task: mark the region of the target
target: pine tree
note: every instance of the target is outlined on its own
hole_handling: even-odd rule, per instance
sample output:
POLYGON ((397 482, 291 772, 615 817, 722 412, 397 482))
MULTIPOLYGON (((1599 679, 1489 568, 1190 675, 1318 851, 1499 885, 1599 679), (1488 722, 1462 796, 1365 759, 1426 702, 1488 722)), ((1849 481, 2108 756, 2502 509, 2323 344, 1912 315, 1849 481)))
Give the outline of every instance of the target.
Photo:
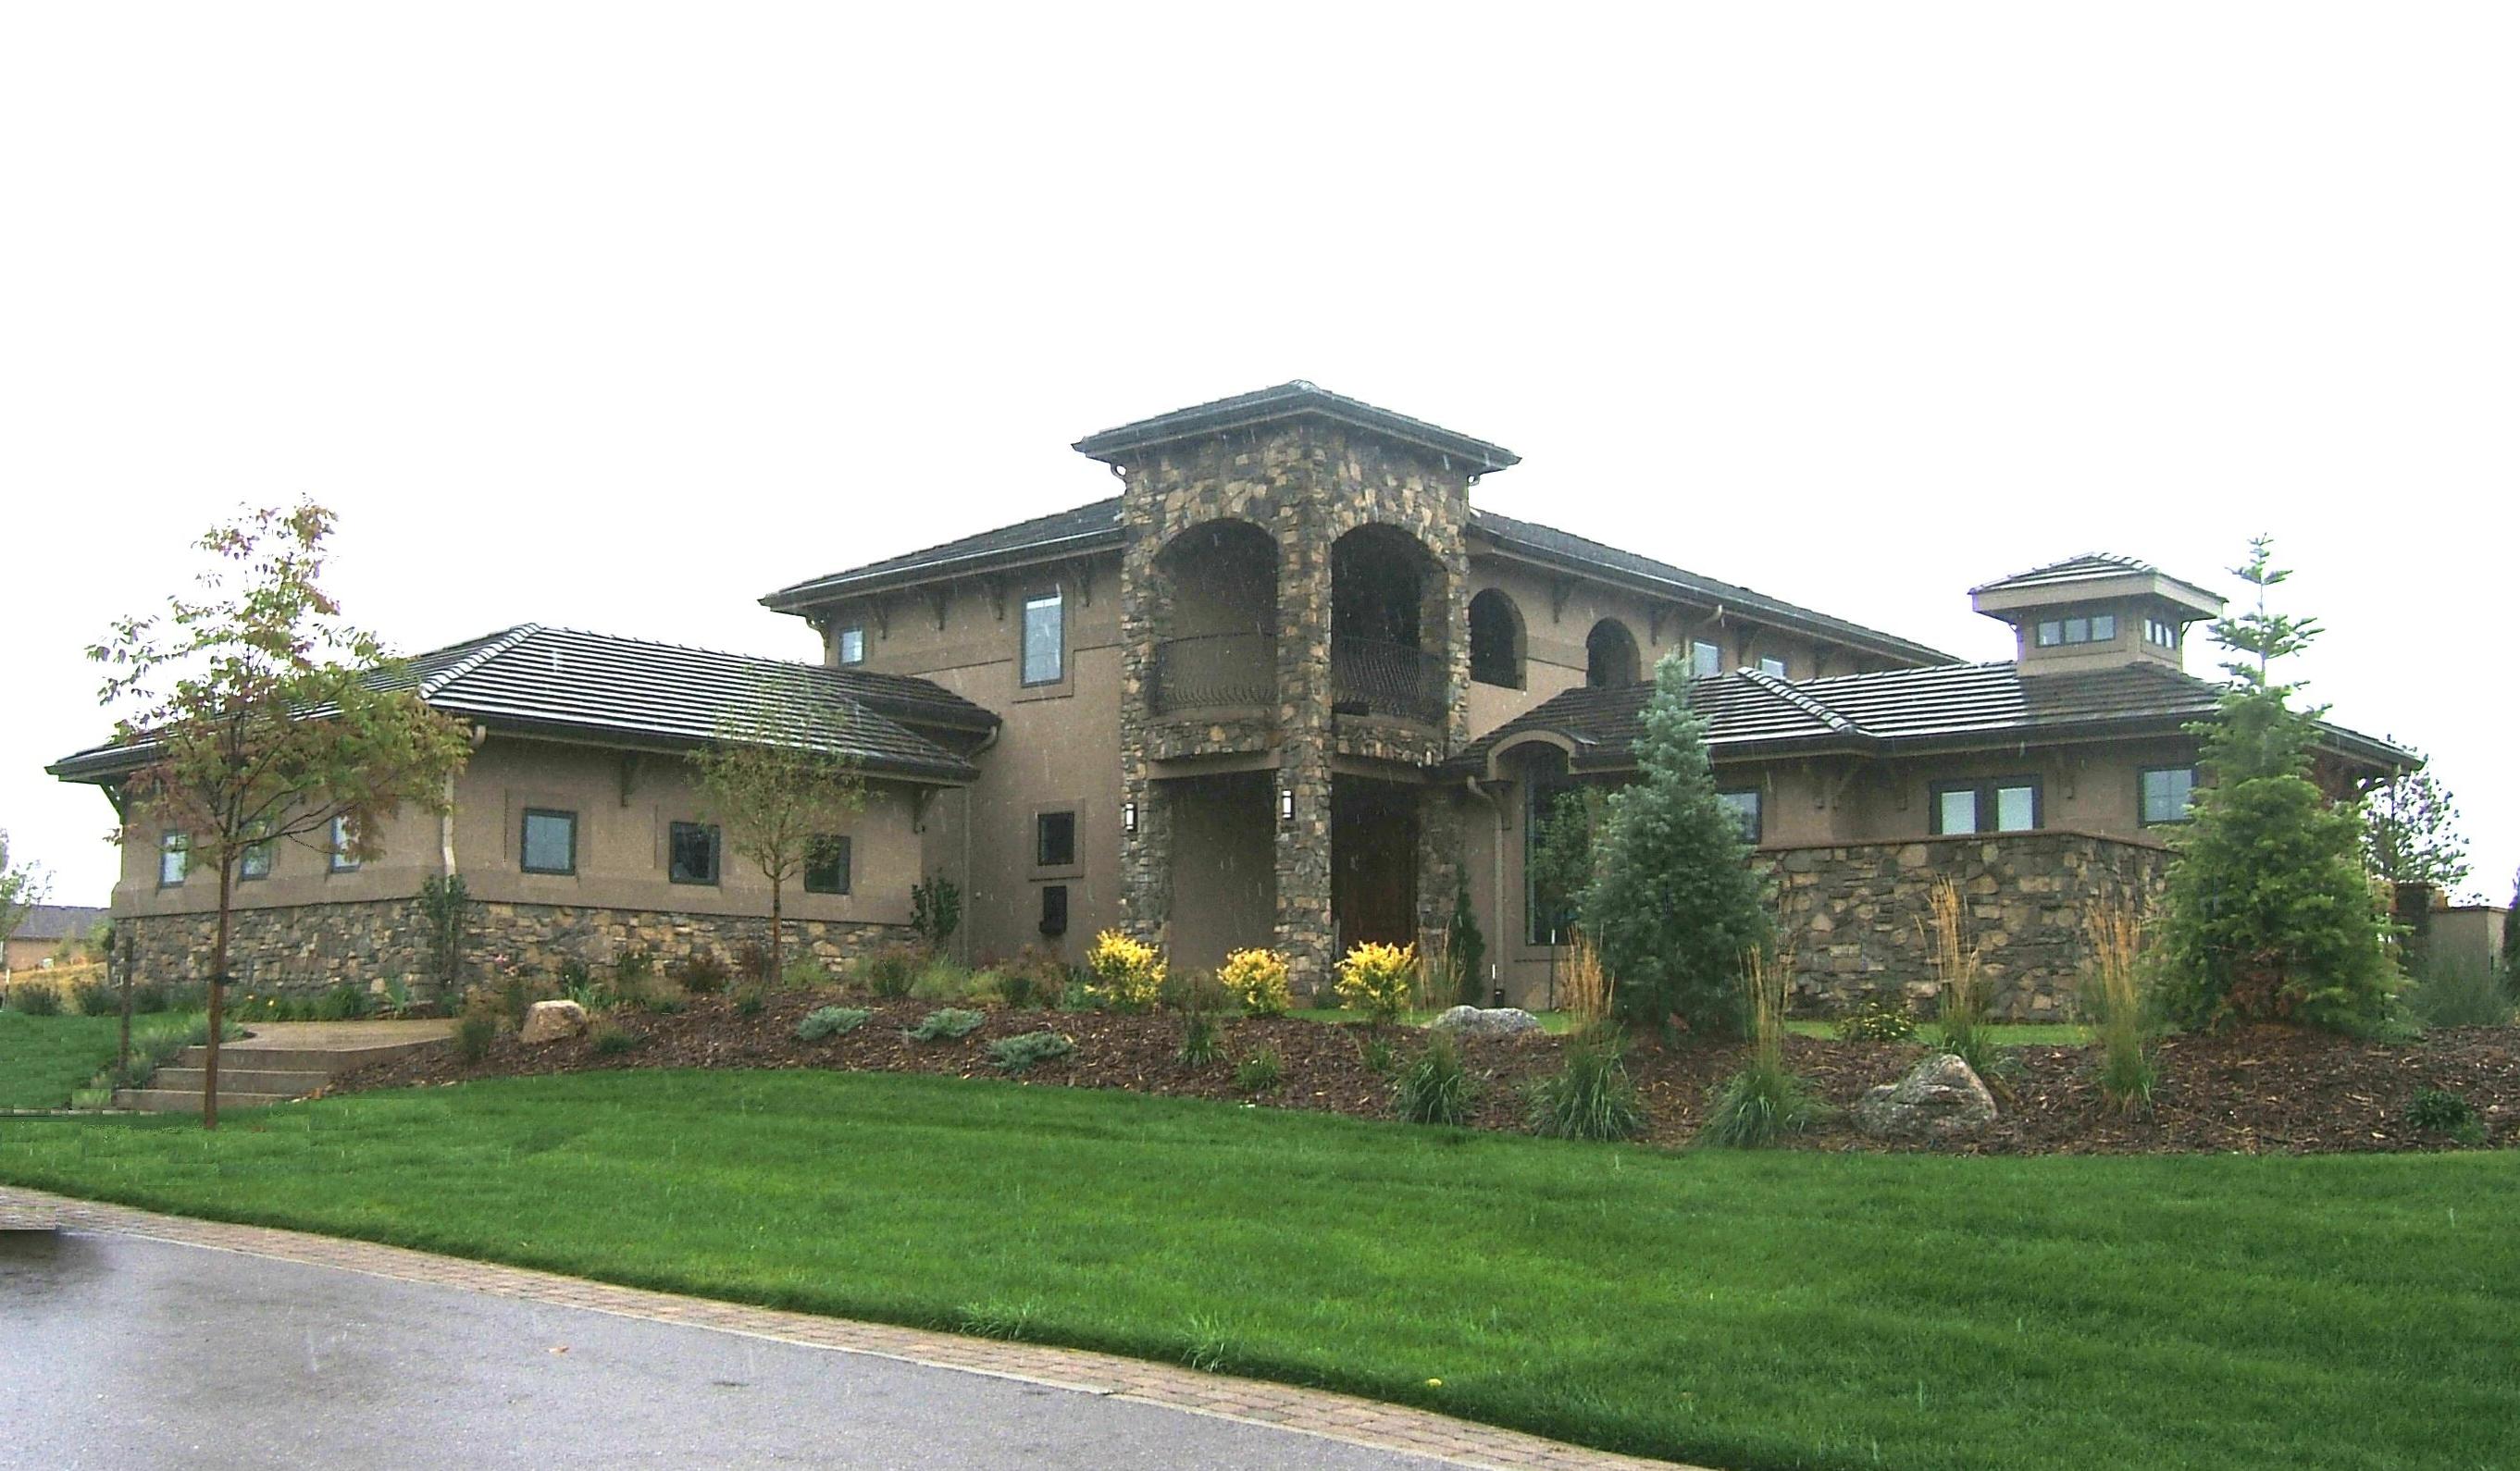
POLYGON ((2213 638, 2235 656, 2224 666, 2232 678, 2215 720, 2191 728, 2203 740, 2201 760, 2211 779, 2196 794, 2191 824, 2176 837, 2160 935, 2166 1003, 2175 1021, 2204 1027, 2238 1019, 2280 1019, 2362 1034, 2384 1022, 2399 976, 2386 945, 2390 925, 2363 866, 2364 834, 2355 807, 2330 802, 2310 778, 2315 728, 2324 708, 2293 709, 2295 688, 2272 680, 2272 663, 2307 646, 2321 632, 2317 622, 2269 611, 2267 594, 2289 575, 2271 566, 2272 542, 2260 536, 2246 564, 2232 571, 2258 590, 2254 608, 2213 624, 2213 638))
POLYGON ((2457 830, 2459 817, 2452 795, 2426 766, 2397 775, 2371 792, 2364 804, 2366 855, 2371 871, 2396 885, 2421 885, 2446 893, 2457 888, 2470 874, 2465 839, 2457 830))
POLYGON ((1698 1032, 1734 1036, 1744 1027, 1739 980, 1746 958, 1772 949, 1774 933, 1734 815, 1719 801, 1705 743, 1706 721, 1687 706, 1688 664, 1676 653, 1659 664, 1635 747, 1639 777, 1608 799, 1598 874, 1582 896, 1583 922, 1597 937, 1602 964, 1614 979, 1613 1011, 1623 1021, 1668 1028, 1675 1015, 1698 1032))
POLYGON ((1454 908, 1448 924, 1446 946, 1448 961, 1454 973, 1458 1003, 1475 1006, 1485 1004, 1485 988, 1487 979, 1486 945, 1473 910, 1466 865, 1457 866, 1457 888, 1454 908))

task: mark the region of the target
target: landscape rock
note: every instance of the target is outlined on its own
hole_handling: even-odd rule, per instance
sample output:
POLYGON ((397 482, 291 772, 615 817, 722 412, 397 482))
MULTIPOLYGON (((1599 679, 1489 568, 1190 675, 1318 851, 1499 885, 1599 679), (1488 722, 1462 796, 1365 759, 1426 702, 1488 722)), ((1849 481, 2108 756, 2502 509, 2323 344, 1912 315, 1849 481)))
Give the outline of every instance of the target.
POLYGON ((1462 1036, 1509 1037, 1540 1034, 1543 1030, 1542 1023, 1532 1012, 1515 1007, 1480 1008, 1464 1004, 1452 1007, 1429 1022, 1430 1029, 1455 1033, 1462 1036))
POLYGON ((563 1040, 584 1033, 590 1024, 584 1007, 574 1001, 554 1000, 532 1003, 518 1034, 519 1043, 530 1046, 563 1040))
POLYGON ((1862 1133, 1876 1138, 1939 1144, 1964 1138, 1986 1130, 1997 1118, 1997 1108, 1992 1092, 1962 1058, 1949 1053, 1923 1059, 1896 1084, 1874 1087, 1856 1104, 1856 1121, 1862 1133))

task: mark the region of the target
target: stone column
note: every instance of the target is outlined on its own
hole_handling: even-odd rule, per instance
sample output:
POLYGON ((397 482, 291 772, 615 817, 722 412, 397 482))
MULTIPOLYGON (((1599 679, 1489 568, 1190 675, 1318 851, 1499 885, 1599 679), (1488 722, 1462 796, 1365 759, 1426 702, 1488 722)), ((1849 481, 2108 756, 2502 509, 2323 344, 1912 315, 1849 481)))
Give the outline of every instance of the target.
MULTIPOLYGON (((1295 493, 1280 501, 1277 531, 1280 544, 1279 619, 1280 791, 1293 794, 1293 819, 1279 818, 1276 830, 1276 946, 1288 961, 1290 986, 1299 993, 1325 993, 1333 979, 1335 933, 1331 910, 1330 635, 1332 538, 1316 496, 1295 493)), ((1303 441, 1311 476, 1323 473, 1321 445, 1309 435, 1303 441)))

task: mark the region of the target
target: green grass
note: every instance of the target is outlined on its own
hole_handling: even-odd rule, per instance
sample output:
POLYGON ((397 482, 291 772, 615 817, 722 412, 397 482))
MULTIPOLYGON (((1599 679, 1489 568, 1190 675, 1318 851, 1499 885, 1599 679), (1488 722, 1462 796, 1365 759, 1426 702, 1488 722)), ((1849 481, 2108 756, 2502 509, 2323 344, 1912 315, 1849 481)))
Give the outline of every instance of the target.
POLYGON ((1107 1092, 895 1075, 651 1071, 504 1080, 239 1112, 214 1136, 186 1119, 0 1120, 0 1180, 196 1215, 312 1228, 673 1290, 936 1327, 1018 1323, 1023 1336, 1355 1391, 1570 1439, 1729 1467, 2479 1466, 2520 1463, 2520 1354, 2508 1329, 2520 1295, 2520 1156, 1944 1158, 1924 1155, 1659 1153, 1107 1092))
MULTIPOLYGON (((37 1017, 12 1011, 0 1011, 0 1108, 43 1109, 64 1107, 100 1073, 112 1066, 117 1052, 118 1017, 67 1015, 37 1017)), ((199 1017, 194 1013, 155 1013, 133 1017, 134 1055, 142 1053, 148 1041, 162 1033, 187 1031, 199 1017)))
MULTIPOLYGON (((1994 1023, 1989 1028, 1999 1046, 2086 1046, 2092 1041, 2091 1029, 2083 1023, 1994 1023)), ((1833 1024, 1827 1020, 1800 1019, 1785 1022, 1786 1030, 1793 1035, 1825 1039, 1834 1038, 1833 1024)), ((1929 1045, 1933 1028, 1930 1020, 1919 1020, 1914 1041, 1919 1045, 1929 1045)))

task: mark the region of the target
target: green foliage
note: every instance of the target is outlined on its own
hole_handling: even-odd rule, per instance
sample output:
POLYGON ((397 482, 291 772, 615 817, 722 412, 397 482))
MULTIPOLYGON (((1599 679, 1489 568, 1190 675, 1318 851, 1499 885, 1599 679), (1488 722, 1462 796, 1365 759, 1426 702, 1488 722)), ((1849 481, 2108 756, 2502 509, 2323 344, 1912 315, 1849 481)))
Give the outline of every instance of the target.
POLYGON ((1274 1091, 1282 1085, 1283 1073, 1282 1061, 1274 1048, 1265 1045, 1244 1057, 1238 1063, 1235 1074, 1235 1085, 1241 1092, 1257 1094, 1274 1091))
POLYGON ((963 911, 963 896, 959 885, 940 871, 930 879, 914 882, 912 893, 913 908, 912 926, 930 950, 940 950, 959 926, 963 911))
POLYGON ((2414 983, 2403 994, 2407 1010, 2424 1026, 2444 1028, 2508 1025, 2514 1018, 2514 996, 2490 963, 2436 957, 2420 959, 2414 983))
POLYGON ((643 1040, 640 1036, 617 1022, 607 1019, 596 1023, 589 1030, 589 1042, 594 1054, 606 1056, 619 1055, 634 1049, 643 1040))
POLYGON ((727 960, 713 951, 698 950, 669 961, 664 968, 666 978, 694 995, 711 995, 723 990, 730 982, 733 972, 727 960))
POLYGON ((0 939, 14 935, 34 906, 42 902, 49 885, 41 869, 33 863, 13 862, 6 830, 0 828, 0 939))
POLYGON ((1218 983, 1248 1016, 1271 1017, 1284 1015, 1292 1006, 1286 960, 1271 949, 1245 949, 1230 952, 1217 974, 1218 983))
POLYGON ((1597 876, 1581 898, 1582 923, 1596 937, 1603 967, 1614 980, 1612 1009, 1626 1023, 1667 1028, 1676 1014, 1700 1034, 1735 1035, 1744 1023, 1735 980, 1745 957, 1773 947, 1773 931, 1734 814, 1719 800, 1704 742, 1705 720, 1688 707, 1688 665, 1677 652, 1660 662, 1636 745, 1638 779, 1608 798, 1597 876))
POLYGON ((1784 976, 1755 957, 1744 970, 1745 1008, 1752 1021, 1752 1047, 1745 1064, 1713 1092, 1707 1116, 1695 1139, 1698 1144, 1716 1147, 1754 1148, 1770 1146, 1824 1118, 1829 1111, 1786 1067, 1782 1052, 1784 976))
POLYGON ((69 989, 71 1006, 79 1015, 102 1016, 117 1014, 119 1010, 118 999, 113 989, 99 981, 84 980, 73 983, 69 989))
POLYGON ((1177 1060, 1187 1066, 1198 1067, 1212 1064, 1222 1053, 1222 1031, 1213 1015, 1201 1012, 1191 1014, 1187 1019, 1183 1040, 1176 1053, 1177 1060))
POLYGON ((1909 1041, 1916 1031, 1915 1019, 1903 993, 1893 987, 1868 993, 1837 1014, 1830 1027, 1839 1041, 1887 1043, 1909 1041))
POLYGON ((313 1001, 310 1007, 310 1019, 320 1021, 343 1021, 356 1019, 366 1015, 370 1005, 370 995, 354 985, 344 982, 329 989, 313 1001))
POLYGON ((2293 710, 2290 687, 2272 682, 2272 662, 2307 646, 2319 631, 2315 622, 2268 611, 2267 593, 2289 574, 2270 566, 2271 543, 2261 536, 2237 575, 2259 589, 2254 610, 2215 622, 2213 637, 2235 656, 2224 666, 2234 680, 2214 720, 2191 728, 2202 739, 2202 762, 2214 779, 2196 793, 2191 822, 2172 837, 2174 853, 2159 932, 2163 1003, 2172 1021, 2198 1029, 2244 1019, 2291 1020, 2365 1035, 2386 1022, 2398 977, 2388 951, 2389 924, 2363 868, 2364 836, 2356 809, 2329 802, 2311 779, 2312 745, 2320 709, 2293 710))
POLYGON ((474 1005, 466 1009, 459 1020, 455 1040, 459 1056, 468 1063, 478 1063, 486 1057, 489 1048, 499 1030, 500 1018, 496 1011, 484 1006, 474 1005))
POLYGON ((999 976, 999 989, 1008 1005, 1026 1008, 1056 1005, 1073 978, 1071 970, 1056 954, 1036 945, 1026 945, 1012 958, 994 966, 999 976))
POLYGON ((2456 1092, 2423 1087, 2415 1092, 2405 1116, 2408 1125, 2422 1131, 2446 1136, 2462 1144, 2481 1145, 2487 1141, 2487 1134, 2479 1114, 2466 1099, 2456 1092))
POLYGON ((631 994, 644 988, 656 972, 656 961, 653 954, 642 947, 621 952, 613 961, 615 987, 623 994, 631 994))
POLYGON ((1473 908, 1466 864, 1456 864, 1457 881, 1453 909, 1446 931, 1445 954, 1456 983, 1456 999, 1461 1004, 1485 1005, 1487 981, 1486 943, 1473 908))
POLYGON ((679 1014, 687 1009, 689 1003, 685 995, 663 988, 650 988, 637 998, 638 1008, 651 1014, 665 1015, 679 1014))
POLYGON ((2458 815, 2452 796, 2427 766, 2397 774, 2365 795, 2362 812, 2365 861, 2371 872, 2396 885, 2419 885, 2445 892, 2457 888, 2471 872, 2464 838, 2457 829, 2458 815))
POLYGON ((1120 1011, 1142 1011, 1153 1006, 1161 996, 1168 969, 1159 950, 1120 930, 1106 930, 1099 933, 1087 957, 1087 967, 1092 976, 1089 987, 1097 1002, 1120 1011))
POLYGON ((746 986, 739 990, 734 997, 734 1008, 740 1016, 748 1018, 758 1016, 766 1007, 766 999, 762 986, 757 984, 746 986))
POLYGON ((1043 1030, 998 1039, 987 1046, 986 1052, 992 1064, 1010 1073, 1020 1075, 1040 1063, 1069 1056, 1076 1050, 1073 1040, 1064 1034, 1043 1030))
POLYGON ((1378 1076, 1389 1076, 1399 1063, 1397 1049, 1386 1036, 1369 1034, 1358 1041, 1359 1061, 1370 1071, 1378 1076))
POLYGON ((800 1019, 795 1029, 795 1036, 800 1041, 811 1043, 853 1031, 873 1015, 868 1008, 827 1005, 813 1009, 800 1019))
POLYGON ((1617 1031, 1604 1029, 1568 1038, 1561 1072, 1535 1084, 1529 1092, 1528 1121, 1534 1133, 1551 1137, 1600 1140, 1633 1139, 1645 1124, 1642 1101, 1623 1062, 1624 1044, 1617 1031))
POLYGON ((1399 946, 1369 942, 1354 945, 1338 963, 1335 990, 1344 1006, 1364 1014, 1378 1024, 1390 1024, 1408 1010, 1419 977, 1419 962, 1415 945, 1399 946))
POLYGON ((819 958, 807 955, 786 964, 781 980, 785 986, 795 989, 815 989, 834 985, 835 978, 819 958))
POLYGON ((58 1016, 64 1011, 63 998, 49 982, 19 982, 7 990, 8 1008, 30 1016, 58 1016))
POLYGON ((164 988, 154 985, 140 985, 132 988, 131 999, 133 1011, 139 1015, 162 1014, 169 1009, 169 996, 164 988))
POLYGON ((770 889, 769 944, 739 957, 738 968, 746 977, 768 980, 784 971, 784 899, 788 885, 802 877, 822 838, 843 831, 864 803, 864 786, 853 759, 832 748, 828 731, 840 712, 817 677, 801 670, 760 665, 712 732, 712 740, 690 757, 701 789, 722 824, 728 852, 753 865, 770 889))
POLYGON ((777 977, 779 967, 774 965, 769 948, 757 941, 747 939, 737 945, 731 961, 734 978, 754 983, 765 983, 777 977))
POLYGON ((986 1021, 985 1012, 947 1006, 929 1011, 917 1026, 905 1030, 904 1036, 914 1041, 931 1042, 959 1039, 969 1035, 986 1021))
POLYGON ((418 903, 422 918, 423 939, 430 978, 450 997, 462 983, 466 938, 468 934, 472 901, 462 875, 430 875, 423 877, 418 903))
POLYGON ((925 958, 922 952, 907 946, 894 945, 885 947, 860 961, 860 971, 870 992, 878 999, 897 999, 906 997, 924 967, 925 958))
POLYGON ((1459 1127, 1466 1123, 1475 1093, 1475 1081, 1462 1060, 1456 1041, 1449 1032, 1432 1032, 1425 1047, 1400 1075, 1394 1087, 1395 1107, 1402 1118, 1412 1122, 1459 1127))

